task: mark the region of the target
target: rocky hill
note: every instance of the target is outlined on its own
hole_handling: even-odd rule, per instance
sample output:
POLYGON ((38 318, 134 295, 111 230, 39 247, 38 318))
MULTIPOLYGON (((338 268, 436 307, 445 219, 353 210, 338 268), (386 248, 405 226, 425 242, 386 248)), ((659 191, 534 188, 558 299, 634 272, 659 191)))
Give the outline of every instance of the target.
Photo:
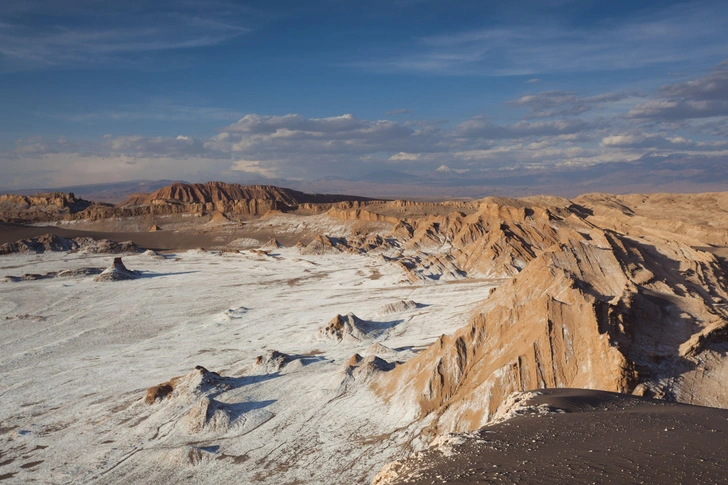
POLYGON ((31 196, 6 194, 0 195, 0 221, 13 222, 25 222, 30 221, 35 222, 57 220, 69 217, 73 217, 77 214, 84 213, 90 209, 101 207, 112 207, 107 204, 99 204, 86 200, 78 198, 72 193, 53 192, 51 193, 41 193, 31 196))
POLYGON ((226 213, 241 216, 259 216, 274 210, 286 212, 295 211, 307 213, 318 213, 328 211, 334 204, 344 204, 347 208, 353 204, 366 203, 371 200, 363 197, 343 195, 309 194, 279 187, 260 185, 245 186, 218 182, 209 182, 202 184, 173 183, 150 194, 135 194, 116 206, 76 199, 74 195, 61 193, 39 194, 35 196, 5 195, 0 196, 0 221, 26 223, 84 219, 94 221, 116 218, 178 214, 226 213))
POLYGON ((203 184, 195 184, 175 183, 149 194, 135 194, 120 204, 120 206, 153 204, 161 201, 190 204, 229 203, 244 200, 274 201, 283 205, 293 207, 301 204, 318 203, 331 203, 354 200, 364 201, 369 199, 353 196, 318 194, 309 194, 285 188, 265 185, 253 185, 247 186, 217 182, 207 182, 203 184))

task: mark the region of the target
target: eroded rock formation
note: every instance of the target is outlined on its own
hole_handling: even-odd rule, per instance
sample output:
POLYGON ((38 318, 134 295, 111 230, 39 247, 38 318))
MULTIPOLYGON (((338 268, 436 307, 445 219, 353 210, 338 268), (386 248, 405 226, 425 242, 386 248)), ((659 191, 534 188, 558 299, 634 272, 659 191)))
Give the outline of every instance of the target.
POLYGON ((498 287, 469 324, 451 336, 444 336, 420 355, 381 377, 374 387, 384 398, 414 408, 418 417, 433 421, 425 436, 434 436, 443 432, 474 430, 488 422, 498 406, 511 392, 548 387, 576 387, 642 394, 705 405, 728 407, 728 394, 720 383, 728 374, 728 366, 720 356, 728 349, 728 295, 725 269, 715 256, 682 243, 651 234, 649 240, 634 238, 596 227, 574 214, 548 210, 536 215, 499 208, 502 224, 469 243, 484 248, 467 257, 465 261, 478 261, 488 248, 498 247, 484 263, 488 275, 513 269, 515 275, 498 287), (527 217, 533 218, 527 229, 523 223, 527 217), (513 265, 517 255, 524 265, 513 265), (491 239, 493 230, 499 235, 491 239))
POLYGON ((27 239, 22 239, 15 242, 7 243, 0 245, 0 255, 16 253, 42 253, 52 251, 78 251, 90 253, 109 253, 113 254, 130 253, 138 253, 140 250, 133 242, 129 241, 120 243, 104 239, 95 239, 88 237, 80 237, 70 239, 51 234, 45 234, 40 236, 27 239))

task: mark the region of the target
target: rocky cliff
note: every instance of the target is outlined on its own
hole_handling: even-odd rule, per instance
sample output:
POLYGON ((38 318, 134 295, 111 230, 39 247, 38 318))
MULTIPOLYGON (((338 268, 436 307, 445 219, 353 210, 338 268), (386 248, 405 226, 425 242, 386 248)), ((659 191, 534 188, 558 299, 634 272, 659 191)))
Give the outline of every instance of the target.
POLYGON ((725 232, 725 210, 718 205, 708 207, 715 225, 702 228, 698 223, 679 220, 662 199, 664 219, 674 224, 644 225, 641 218, 631 219, 631 209, 616 217, 604 215, 615 208, 601 206, 587 210, 581 205, 484 202, 476 213, 466 216, 456 213, 437 219, 415 221, 403 246, 419 251, 428 250, 455 256, 455 266, 469 274, 512 276, 493 293, 466 326, 451 336, 443 336, 419 356, 381 376, 373 386, 391 405, 412 410, 414 419, 428 424, 421 435, 424 441, 446 432, 473 430, 485 425, 509 393, 537 388, 576 387, 638 394, 709 406, 728 407, 728 395, 722 383, 728 376, 728 365, 722 355, 728 350, 728 290, 725 265, 713 255, 682 241, 705 245, 705 239, 718 243, 719 227, 725 232))

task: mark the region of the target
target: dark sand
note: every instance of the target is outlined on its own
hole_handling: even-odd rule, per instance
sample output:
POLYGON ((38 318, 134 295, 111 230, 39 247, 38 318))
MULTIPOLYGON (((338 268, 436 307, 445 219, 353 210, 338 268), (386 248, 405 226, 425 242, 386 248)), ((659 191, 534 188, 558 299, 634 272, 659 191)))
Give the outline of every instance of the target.
POLYGON ((412 458, 405 461, 407 472, 418 470, 390 483, 424 484, 439 483, 462 484, 487 483, 566 484, 584 483, 595 484, 715 484, 728 482, 728 410, 672 403, 611 393, 578 389, 550 389, 528 403, 536 405, 544 404, 567 411, 562 414, 521 416, 480 430, 478 434, 482 439, 470 439, 464 444, 454 446, 454 455, 446 458, 440 451, 427 450, 420 459, 412 458))
POLYGON ((170 232, 166 231, 150 232, 110 232, 84 231, 51 226, 45 226, 39 227, 0 223, 0 244, 35 237, 49 233, 67 238, 88 237, 96 239, 106 239, 117 242, 132 241, 141 248, 161 251, 168 250, 184 250, 202 247, 206 248, 221 247, 238 238, 242 235, 222 232, 197 233, 193 232, 170 232))

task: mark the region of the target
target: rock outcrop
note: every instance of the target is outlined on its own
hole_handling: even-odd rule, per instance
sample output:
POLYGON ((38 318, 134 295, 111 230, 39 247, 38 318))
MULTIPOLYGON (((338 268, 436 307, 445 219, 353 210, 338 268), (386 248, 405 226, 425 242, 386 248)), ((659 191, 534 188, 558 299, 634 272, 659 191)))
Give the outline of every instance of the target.
POLYGON ((345 376, 345 380, 350 379, 360 383, 368 380, 372 377, 389 371, 395 368, 396 364, 387 361, 375 355, 369 355, 364 357, 355 353, 343 367, 343 372, 345 376))
POLYGON ((424 435, 434 436, 444 432, 473 430, 487 423, 505 397, 512 392, 548 387, 577 387, 629 393, 634 392, 699 404, 728 407, 728 394, 719 383, 728 371, 728 364, 717 356, 728 349, 728 310, 721 303, 728 297, 725 270, 713 256, 676 242, 662 241, 659 249, 616 234, 593 229, 589 234, 541 250, 517 275, 499 286, 470 324, 450 336, 444 336, 420 355, 382 377, 374 386, 381 395, 416 409, 420 418, 427 416, 434 422, 424 435))
POLYGON ((58 220, 83 212, 92 208, 111 208, 111 204, 101 204, 77 198, 71 193, 54 192, 52 193, 40 193, 33 196, 13 195, 8 194, 0 195, 0 221, 13 222, 42 222, 58 220))
POLYGON ((174 423, 175 432, 183 436, 212 434, 218 436, 237 429, 242 433, 259 426, 274 415, 265 409, 251 409, 244 403, 231 403, 218 400, 220 395, 240 385, 241 378, 226 377, 197 365, 191 372, 183 376, 174 377, 168 381, 149 388, 146 393, 144 401, 155 415, 149 419, 163 423, 174 423))
POLYGON ((269 350, 266 354, 257 356, 255 362, 256 365, 264 369, 266 373, 273 373, 279 371, 294 359, 289 355, 275 350, 269 350))
POLYGON ((265 250, 273 250, 282 248, 283 246, 277 239, 273 238, 264 244, 260 249, 265 250))
POLYGON ((337 342, 346 341, 361 341, 367 339, 368 326, 366 322, 362 320, 352 313, 349 313, 343 316, 338 314, 323 328, 319 332, 320 336, 337 342))
POLYGON ((7 243, 0 245, 0 255, 16 253, 41 253, 53 251, 74 251, 90 253, 109 253, 113 254, 132 253, 137 253, 141 251, 132 241, 122 242, 117 242, 104 239, 95 239, 88 237, 82 237, 69 239, 48 233, 40 236, 27 239, 22 239, 15 242, 7 243))
POLYGON ((58 271, 54 271, 43 274, 24 274, 21 276, 6 276, 5 279, 10 282, 34 281, 36 280, 56 278, 72 278, 92 276, 101 274, 105 269, 102 268, 83 267, 85 268, 78 268, 58 271))
POLYGON ((94 280, 97 282, 105 282, 129 280, 137 279, 142 274, 137 271, 133 271, 126 268, 122 261, 121 256, 113 259, 112 265, 99 274, 94 280))
POLYGON ((380 307, 377 313, 380 315, 387 315, 400 313, 412 310, 418 308, 418 304, 412 300, 400 300, 395 302, 384 305, 380 307))

